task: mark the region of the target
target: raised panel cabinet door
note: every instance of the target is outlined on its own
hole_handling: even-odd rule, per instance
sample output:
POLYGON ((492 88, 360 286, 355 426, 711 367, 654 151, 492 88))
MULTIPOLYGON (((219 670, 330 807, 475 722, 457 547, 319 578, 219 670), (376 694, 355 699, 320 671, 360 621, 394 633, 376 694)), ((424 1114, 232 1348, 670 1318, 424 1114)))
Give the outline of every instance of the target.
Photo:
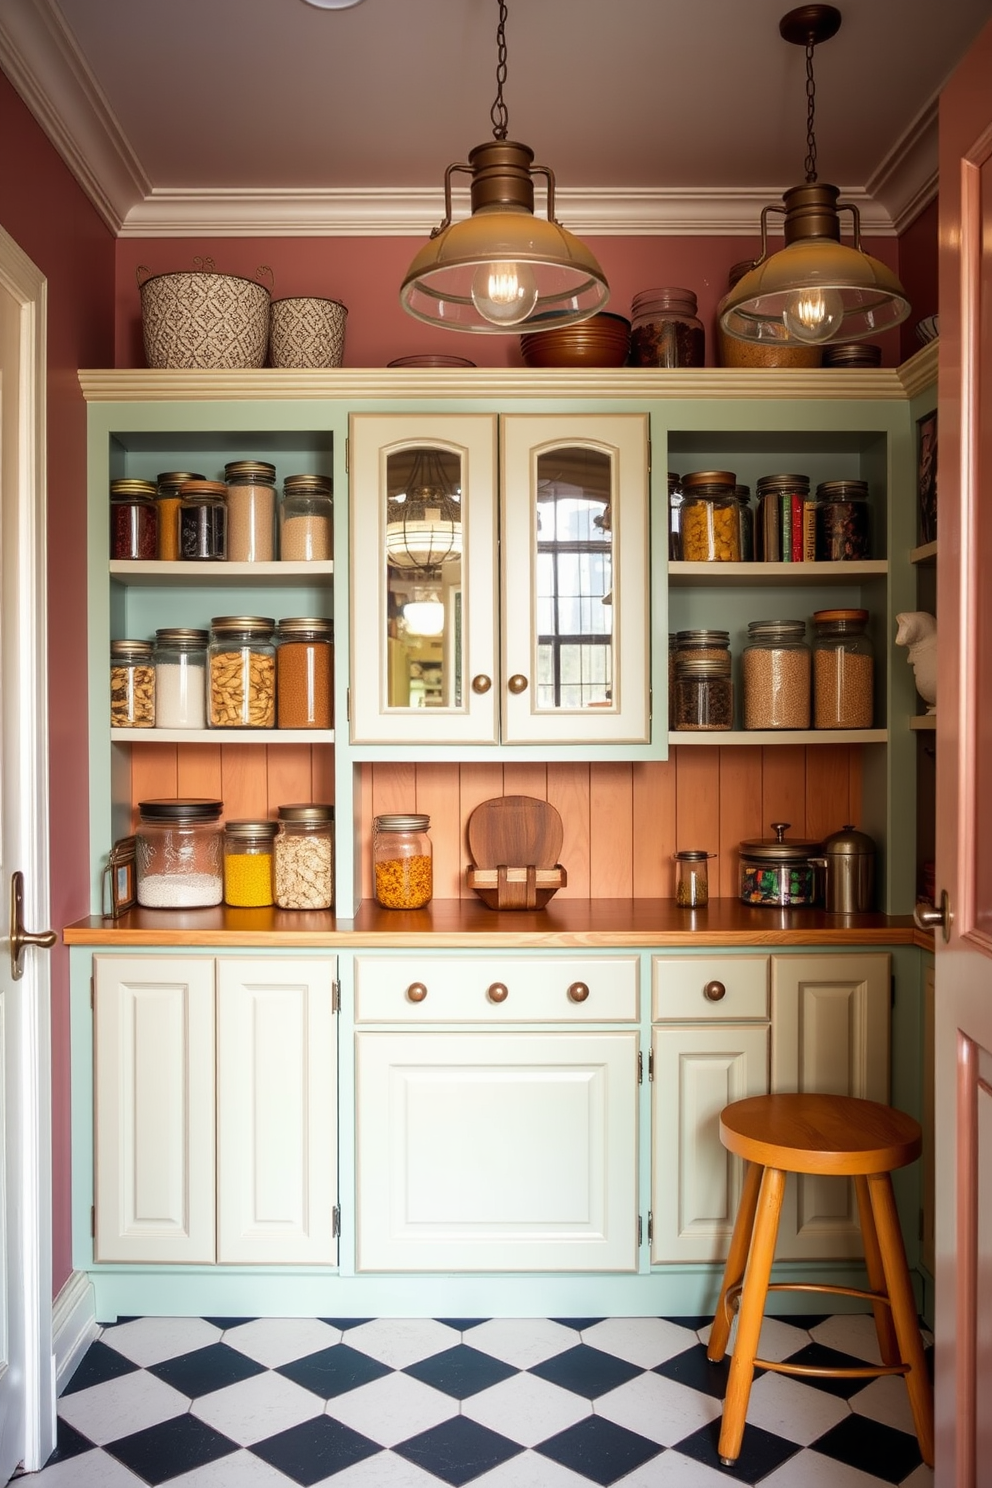
POLYGON ((218 1185, 217 1260, 222 1263, 334 1264, 336 1257, 334 1214, 337 1188, 336 1028, 333 1007, 334 958, 256 958, 219 958, 217 965, 217 1147, 218 1185))
POLYGON ((214 958, 96 955, 94 962, 95 1136, 95 1257, 96 1261, 211 1263, 215 1259, 214 1078, 214 958))
MULTIPOLYGON (((841 953, 830 955, 772 956, 772 1090, 841 1094, 884 1102, 889 1100, 891 972, 891 957, 885 953, 841 953)), ((788 1179, 781 1214, 776 1255, 782 1259, 839 1259, 863 1255, 854 1187, 849 1180, 792 1174, 788 1179)))
POLYGON ((357 1033, 358 1270, 364 1271, 636 1271, 637 1262, 637 1034, 626 1033, 364 1032, 357 1033))
POLYGON ((653 1032, 652 1133, 652 1263, 723 1261, 726 1257, 741 1190, 743 1163, 723 1147, 719 1133, 719 1112, 732 1101, 768 1093, 769 1028, 767 1024, 712 1024, 657 1027, 653 1032))

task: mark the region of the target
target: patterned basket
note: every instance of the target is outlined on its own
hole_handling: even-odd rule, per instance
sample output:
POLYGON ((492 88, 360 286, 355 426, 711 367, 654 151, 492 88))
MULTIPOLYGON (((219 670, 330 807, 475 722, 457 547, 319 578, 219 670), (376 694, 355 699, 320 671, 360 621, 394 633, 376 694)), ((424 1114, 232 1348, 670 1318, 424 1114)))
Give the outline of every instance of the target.
POLYGON ((272 301, 269 337, 269 362, 272 367, 293 368, 326 368, 342 365, 347 308, 335 300, 312 297, 288 297, 272 301))
MULTIPOLYGON (((214 272, 214 260, 196 257, 194 271, 168 273, 142 279, 149 271, 142 265, 136 271, 140 292, 146 361, 150 368, 188 369, 193 368, 228 369, 261 368, 265 363, 269 327, 270 291, 263 284, 242 277, 214 272)), ((271 275, 271 270, 262 267, 256 273, 271 275)))

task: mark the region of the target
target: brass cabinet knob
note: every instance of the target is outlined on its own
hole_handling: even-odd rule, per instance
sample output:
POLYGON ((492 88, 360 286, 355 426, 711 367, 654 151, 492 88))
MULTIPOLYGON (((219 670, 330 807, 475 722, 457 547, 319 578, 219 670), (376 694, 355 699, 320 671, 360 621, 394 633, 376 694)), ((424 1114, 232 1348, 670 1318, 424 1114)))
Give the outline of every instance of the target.
POLYGON ((574 1003, 583 1003, 589 996, 589 988, 587 984, 580 981, 571 983, 567 990, 567 996, 574 1003))
POLYGON ((413 982, 407 989, 406 995, 409 1001, 416 1003, 422 1002, 427 996, 428 990, 425 984, 421 982, 413 982))
POLYGON ((722 1000, 726 994, 726 989, 725 984, 718 980, 713 980, 705 984, 703 991, 706 998, 712 1002, 716 1002, 722 1000))
POLYGON ((494 982, 489 987, 487 991, 487 997, 493 1003, 502 1003, 508 998, 508 987, 503 982, 494 982))
POLYGON ((527 689, 528 683, 528 679, 521 674, 514 674, 509 679, 507 685, 510 692, 515 695, 523 693, 527 689))
POLYGON ((488 692, 492 686, 492 682, 490 677, 484 674, 478 674, 472 678, 471 686, 473 691, 477 694, 482 695, 488 692))

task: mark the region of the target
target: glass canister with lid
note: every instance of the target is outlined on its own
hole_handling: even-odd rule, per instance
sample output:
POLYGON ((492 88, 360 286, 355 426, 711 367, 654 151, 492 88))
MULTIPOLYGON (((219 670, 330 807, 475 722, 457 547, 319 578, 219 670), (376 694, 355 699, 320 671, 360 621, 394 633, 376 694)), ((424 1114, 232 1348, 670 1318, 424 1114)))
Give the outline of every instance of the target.
POLYGON ((178 627, 157 629, 153 655, 154 659, 158 727, 164 729, 206 729, 206 672, 208 632, 202 629, 178 627))
POLYGON ((671 726, 676 731, 732 730, 733 726, 733 691, 729 653, 726 660, 689 656, 677 662, 674 692, 674 714, 671 726))
POLYGON ((804 621, 778 620, 761 620, 748 622, 748 640, 742 654, 743 727, 750 730, 809 729, 811 709, 811 653, 805 639, 806 626, 804 621))
POLYGON ((736 474, 728 471, 697 471, 682 475, 681 540, 682 559, 688 562, 737 562, 741 560, 741 539, 740 507, 736 495, 736 474))
POLYGON ((329 477, 310 474, 287 476, 283 485, 283 498, 280 510, 280 558, 284 561, 322 561, 333 557, 333 518, 332 483, 329 477))
POLYGON ((191 908, 215 906, 223 900, 221 800, 206 798, 165 798, 138 802, 139 824, 135 833, 137 898, 139 905, 152 908, 191 908))
POLYGON ((279 908, 294 910, 326 910, 332 907, 334 899, 333 843, 334 823, 334 806, 326 804, 301 803, 279 806, 278 811, 278 831, 274 846, 274 887, 275 903, 279 908))
POLYGON ((777 473, 761 476, 757 482, 758 512, 756 522, 756 553, 765 562, 808 561, 815 557, 815 530, 813 524, 814 507, 809 495, 810 484, 808 476, 797 473, 777 473))
POLYGON ((226 488, 223 482, 204 480, 193 480, 183 483, 181 489, 180 526, 180 555, 183 561, 227 561, 227 521, 226 488))
POLYGON ((110 555, 111 559, 136 560, 154 560, 158 557, 157 519, 155 498, 157 490, 155 482, 139 479, 124 478, 110 481, 110 555))
POLYGON ((275 466, 267 462, 254 460, 239 460, 225 464, 225 475, 228 522, 227 557, 230 562, 267 562, 273 560, 275 551, 275 466))
POLYGON ((868 483, 860 480, 833 480, 818 484, 816 490, 817 501, 816 516, 816 558, 825 561, 853 561, 869 559, 871 555, 869 524, 868 483))
POLYGON ((123 639, 110 642, 111 727, 152 728, 156 726, 156 701, 155 674, 152 662, 152 645, 148 641, 123 639))
POLYGON ((695 850, 684 849, 676 852, 674 856, 676 865, 676 882, 675 901, 679 908, 701 908, 707 906, 709 897, 708 880, 708 860, 716 855, 703 850, 695 850))
POLYGON ((873 721, 874 668, 873 646, 866 630, 870 612, 862 608, 814 611, 813 669, 814 729, 871 729, 873 721))
POLYGON ((333 721, 333 621, 323 618, 298 617, 280 620, 276 630, 277 726, 282 729, 331 729, 333 721))
POLYGON ((790 823, 772 822, 775 838, 745 840, 740 843, 740 898, 747 905, 795 907, 814 905, 816 893, 816 872, 813 860, 821 855, 822 843, 808 840, 784 838, 790 823))
POLYGON ((387 814, 374 818, 373 859, 376 901, 383 907, 393 909, 419 909, 431 901, 433 889, 432 846, 428 831, 430 824, 430 816, 418 814, 387 814))
POLYGON ((188 481, 201 481, 205 478, 197 472, 162 472, 157 477, 156 496, 157 522, 157 558, 163 561, 178 561, 181 556, 180 531, 180 513, 182 502, 181 487, 188 481))
POLYGON ((224 829, 224 900, 230 906, 247 908, 266 907, 274 902, 273 870, 274 862, 273 843, 279 824, 269 820, 228 820, 224 829))
POLYGON ((705 363, 705 333, 703 325, 697 314, 697 299, 694 292, 686 288, 662 287, 644 291, 634 296, 631 309, 631 342, 629 362, 632 366, 677 368, 690 367, 703 367, 705 363))
POLYGON ((217 616, 211 620, 209 654, 209 727, 214 728, 274 728, 276 716, 275 700, 276 686, 274 635, 275 621, 267 616, 217 616))

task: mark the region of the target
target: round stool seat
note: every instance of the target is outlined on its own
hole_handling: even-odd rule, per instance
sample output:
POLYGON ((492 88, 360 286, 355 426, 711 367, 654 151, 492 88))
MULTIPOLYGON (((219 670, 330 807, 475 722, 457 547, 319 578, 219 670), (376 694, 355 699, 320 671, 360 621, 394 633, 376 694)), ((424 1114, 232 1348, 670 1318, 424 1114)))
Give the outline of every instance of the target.
POLYGON ((919 1122, 903 1112, 867 1099, 819 1094, 785 1093, 743 1099, 723 1108, 720 1120, 720 1139, 727 1149, 754 1164, 797 1173, 835 1175, 870 1175, 888 1172, 914 1162, 922 1150, 922 1134, 919 1122))

